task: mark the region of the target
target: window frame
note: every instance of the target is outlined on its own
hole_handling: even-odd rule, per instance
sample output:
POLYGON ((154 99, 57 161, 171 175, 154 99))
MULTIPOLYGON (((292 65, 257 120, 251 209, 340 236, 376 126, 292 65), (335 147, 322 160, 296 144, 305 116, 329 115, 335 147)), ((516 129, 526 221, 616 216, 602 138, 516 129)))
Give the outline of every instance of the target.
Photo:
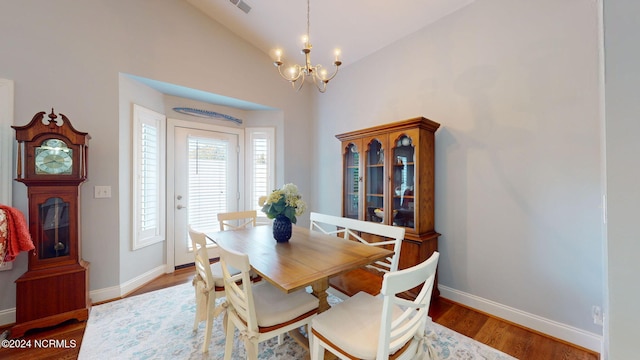
POLYGON ((133 217, 132 232, 132 250, 140 249, 166 240, 166 164, 166 119, 165 115, 133 103, 132 160, 132 177, 133 181, 132 192, 132 213, 133 217), (157 222, 152 230, 141 230, 141 213, 142 205, 141 201, 142 187, 140 168, 142 161, 140 149, 143 125, 153 126, 156 130, 157 146, 155 150, 155 183, 157 191, 154 195, 156 204, 155 209, 157 222))
POLYGON ((12 80, 4 79, 0 78, 0 177, 0 203, 12 205, 12 192, 13 178, 12 174, 15 174, 12 169, 13 163, 13 154, 15 133, 11 126, 13 122, 14 90, 14 84, 12 80))
POLYGON ((261 212, 257 204, 253 204, 253 200, 257 198, 254 194, 254 159, 253 155, 254 151, 254 139, 259 138, 264 138, 268 140, 267 149, 268 154, 267 159, 268 162, 267 167, 267 193, 263 195, 268 195, 274 189, 275 183, 275 164, 276 160, 275 147, 275 127, 247 127, 245 130, 245 140, 246 153, 245 151, 246 167, 245 173, 246 179, 246 186, 245 190, 247 194, 245 208, 249 210, 257 209, 257 216, 266 218, 265 214, 261 212))

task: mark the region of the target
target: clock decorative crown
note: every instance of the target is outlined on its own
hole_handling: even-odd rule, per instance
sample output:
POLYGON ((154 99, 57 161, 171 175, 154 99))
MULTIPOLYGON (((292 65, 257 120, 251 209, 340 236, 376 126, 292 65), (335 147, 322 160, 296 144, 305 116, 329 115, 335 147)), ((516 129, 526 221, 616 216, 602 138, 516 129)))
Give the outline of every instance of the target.
POLYGON ((16 180, 25 183, 45 183, 53 181, 57 182, 61 181, 70 184, 78 184, 85 181, 87 177, 87 150, 90 137, 87 133, 78 131, 72 126, 68 118, 63 114, 56 115, 53 108, 45 119, 46 112, 40 112, 34 115, 29 124, 22 126, 12 126, 16 132, 16 140, 18 141, 17 172, 16 180))

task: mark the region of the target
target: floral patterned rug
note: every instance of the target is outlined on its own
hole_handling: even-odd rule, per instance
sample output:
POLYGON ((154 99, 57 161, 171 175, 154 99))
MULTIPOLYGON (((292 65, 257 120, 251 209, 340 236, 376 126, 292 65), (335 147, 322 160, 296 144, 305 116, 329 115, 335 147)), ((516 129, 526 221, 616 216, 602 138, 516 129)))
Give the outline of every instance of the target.
MULTIPOLYGON (((176 286, 92 307, 78 358, 80 359, 223 359, 225 339, 221 315, 215 320, 208 354, 202 354, 202 350, 205 322, 201 322, 197 332, 193 332, 193 322, 195 314, 194 290, 190 283, 176 286)), ((471 360, 476 359, 505 360, 514 358, 433 322, 428 331, 438 359, 446 360, 453 359, 471 360)), ((278 345, 275 338, 260 344, 260 352, 259 359, 304 359, 307 352, 290 337, 285 335, 283 345, 278 345)), ((246 359, 243 343, 236 338, 232 359, 246 359)), ((329 294, 329 302, 334 304, 342 300, 329 294)))

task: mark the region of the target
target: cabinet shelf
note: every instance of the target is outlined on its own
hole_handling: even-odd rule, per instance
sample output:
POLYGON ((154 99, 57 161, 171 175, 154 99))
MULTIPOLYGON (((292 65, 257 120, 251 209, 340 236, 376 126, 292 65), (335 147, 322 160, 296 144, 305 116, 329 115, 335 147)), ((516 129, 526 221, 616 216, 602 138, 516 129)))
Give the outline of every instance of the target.
POLYGON ((394 195, 393 198, 396 199, 413 199, 416 197, 413 195, 403 195, 405 196, 399 195, 394 195))

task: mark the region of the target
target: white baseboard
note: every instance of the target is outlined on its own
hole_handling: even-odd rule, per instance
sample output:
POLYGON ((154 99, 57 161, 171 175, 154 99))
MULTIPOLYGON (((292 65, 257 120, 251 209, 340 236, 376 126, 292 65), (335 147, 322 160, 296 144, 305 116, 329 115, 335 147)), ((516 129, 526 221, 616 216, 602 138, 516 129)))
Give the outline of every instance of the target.
MULTIPOLYGON (((119 298, 142 286, 161 275, 163 275, 167 269, 166 265, 161 265, 147 272, 124 283, 119 285, 101 289, 90 291, 91 302, 96 303, 119 298)), ((0 326, 16 323, 16 308, 8 308, 10 309, 0 310, 0 326)))
POLYGON ((0 326, 2 326, 15 323, 16 319, 16 309, 15 307, 13 308, 6 309, 4 310, 0 310, 0 326))
POLYGON ((166 267, 165 265, 161 265, 118 286, 95 290, 90 292, 91 301, 95 303, 119 298, 135 290, 165 273, 166 267))
POLYGON ((603 339, 601 335, 596 334, 577 328, 532 314, 483 298, 447 287, 439 284, 440 296, 464 305, 525 327, 548 335, 590 350, 600 353, 602 349, 603 339))

